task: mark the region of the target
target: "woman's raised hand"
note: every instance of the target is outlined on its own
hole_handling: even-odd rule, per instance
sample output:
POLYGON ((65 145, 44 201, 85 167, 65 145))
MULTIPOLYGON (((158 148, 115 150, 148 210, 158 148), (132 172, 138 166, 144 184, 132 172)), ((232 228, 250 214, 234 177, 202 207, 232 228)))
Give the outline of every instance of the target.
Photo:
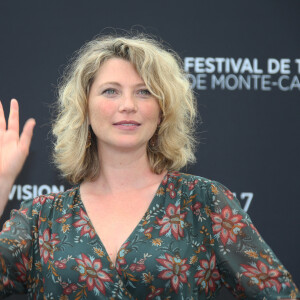
POLYGON ((11 99, 10 112, 7 127, 5 119, 2 103, 0 103, 0 177, 6 177, 9 179, 14 181, 21 170, 26 158, 28 154, 33 132, 33 129, 35 125, 35 119, 30 119, 25 123, 23 131, 20 137, 19 134, 19 108, 17 100, 11 99))
POLYGON ((17 100, 13 99, 12 98, 10 106, 10 112, 7 125, 5 118, 2 104, 0 101, 0 216, 1 214, 1 203, 6 201, 2 198, 8 197, 11 188, 17 176, 21 170, 28 154, 33 132, 33 129, 35 125, 35 119, 30 119, 25 123, 22 134, 19 136, 19 108, 17 100))

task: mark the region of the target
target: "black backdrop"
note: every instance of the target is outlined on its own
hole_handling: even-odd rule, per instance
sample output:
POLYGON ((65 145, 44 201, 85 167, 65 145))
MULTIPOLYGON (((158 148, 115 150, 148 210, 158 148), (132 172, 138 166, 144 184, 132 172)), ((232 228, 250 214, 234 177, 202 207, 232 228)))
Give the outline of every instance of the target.
MULTIPOLYGON (((10 195, 10 201, 0 223, 8 218, 10 209, 19 206, 20 200, 42 193, 67 188, 68 184, 60 179, 50 162, 51 144, 49 107, 55 100, 57 81, 71 54, 85 42, 101 32, 109 32, 108 27, 127 29, 133 28, 156 35, 167 42, 184 59, 186 69, 197 93, 199 110, 202 122, 198 128, 200 144, 197 154, 197 163, 185 171, 220 181, 236 193, 243 206, 247 203, 249 213, 257 228, 293 276, 299 287, 300 282, 299 265, 300 226, 299 209, 300 134, 300 41, 299 37, 300 1, 207 1, 203 0, 189 1, 99 1, 28 1, 0 0, 0 96, 7 114, 10 98, 15 97, 20 101, 22 125, 28 117, 35 117, 37 124, 29 158, 10 195)), ((225 290, 220 299, 233 299, 225 290)))

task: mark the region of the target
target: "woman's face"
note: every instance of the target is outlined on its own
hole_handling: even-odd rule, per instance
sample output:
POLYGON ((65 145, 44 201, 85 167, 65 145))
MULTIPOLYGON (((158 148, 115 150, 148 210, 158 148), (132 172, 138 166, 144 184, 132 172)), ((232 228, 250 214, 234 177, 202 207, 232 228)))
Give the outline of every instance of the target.
POLYGON ((148 142, 155 132, 157 127, 160 122, 160 108, 157 100, 147 89, 144 82, 130 62, 119 58, 111 58, 104 63, 100 68, 91 87, 88 99, 88 107, 89 121, 94 132, 97 138, 98 148, 101 152, 105 149, 123 151, 142 149, 146 151, 146 147, 148 142))

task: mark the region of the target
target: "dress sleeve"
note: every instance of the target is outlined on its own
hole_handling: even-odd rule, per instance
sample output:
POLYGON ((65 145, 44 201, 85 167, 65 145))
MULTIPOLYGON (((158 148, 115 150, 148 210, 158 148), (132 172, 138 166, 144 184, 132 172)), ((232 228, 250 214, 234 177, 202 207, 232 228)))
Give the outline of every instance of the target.
POLYGON ((221 184, 217 182, 211 182, 208 190, 210 201, 210 215, 215 242, 214 249, 221 278, 225 286, 230 289, 235 296, 239 299, 298 299, 300 296, 298 289, 293 282, 290 274, 284 267, 263 239, 253 224, 249 216, 241 207, 239 202, 229 190, 221 184))
POLYGON ((32 258, 30 258, 30 252, 32 237, 32 200, 23 201, 19 210, 11 210, 10 219, 4 223, 0 236, 0 299, 4 298, 8 295, 26 293, 27 275, 32 263, 32 258))

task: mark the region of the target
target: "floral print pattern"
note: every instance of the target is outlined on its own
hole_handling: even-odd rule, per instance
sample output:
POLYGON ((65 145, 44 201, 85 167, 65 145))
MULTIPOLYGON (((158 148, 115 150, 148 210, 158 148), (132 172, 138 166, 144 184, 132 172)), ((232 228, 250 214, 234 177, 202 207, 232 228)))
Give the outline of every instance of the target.
POLYGON ((204 289, 206 294, 210 292, 214 292, 216 289, 218 281, 222 278, 221 277, 219 271, 217 270, 216 263, 216 258, 214 253, 209 260, 202 259, 199 263, 200 263, 199 270, 195 275, 196 280, 196 284, 201 286, 202 289, 204 289))
POLYGON ((81 229, 80 234, 82 236, 86 234, 89 234, 90 238, 94 238, 96 234, 94 229, 88 217, 86 212, 82 209, 80 209, 79 216, 80 214, 80 219, 74 223, 73 222, 73 226, 81 229))
POLYGON ((279 270, 273 269, 269 269, 269 267, 261 261, 259 259, 256 264, 256 266, 249 266, 241 264, 241 265, 246 271, 241 274, 245 275, 251 279, 251 283, 256 284, 259 288, 261 290, 265 289, 266 287, 271 288, 269 287, 275 286, 278 293, 281 289, 281 285, 279 281, 278 282, 278 277, 282 275, 282 274, 279 270))
POLYGON ((161 220, 157 217, 156 217, 158 225, 162 226, 159 233, 160 236, 168 234, 171 230, 172 235, 174 236, 177 241, 179 237, 184 237, 183 225, 184 227, 184 219, 187 213, 187 212, 184 213, 180 213, 180 205, 176 206, 170 203, 166 209, 166 213, 161 220))
POLYGON ((187 259, 182 259, 178 256, 174 257, 166 253, 165 255, 166 259, 155 259, 163 266, 163 270, 158 274, 158 278, 160 278, 164 280, 170 280, 173 289, 177 294, 179 287, 180 283, 187 283, 187 272, 190 267, 190 265, 186 264, 187 259))
POLYGON ((50 257, 51 258, 53 259, 53 249, 55 245, 59 244, 60 240, 57 238, 57 234, 52 234, 52 236, 51 236, 49 227, 46 229, 45 229, 42 236, 40 236, 39 241, 40 251, 40 255, 43 260, 43 261, 46 265, 50 257))
POLYGON ((228 240, 230 240, 235 243, 237 240, 237 236, 241 231, 242 228, 246 226, 247 225, 241 222, 241 221, 243 217, 242 215, 236 214, 234 215, 230 207, 226 206, 227 207, 223 208, 220 214, 215 213, 211 213, 211 217, 214 223, 213 228, 212 226, 214 234, 219 234, 223 245, 227 244, 228 240))
POLYGON ((29 268, 30 261, 28 259, 23 253, 22 255, 22 259, 21 263, 17 262, 16 265, 16 267, 18 271, 18 280, 21 282, 26 282, 26 275, 27 271, 29 268))
POLYGON ((162 181, 147 211, 129 237, 120 248, 115 262, 112 262, 91 222, 80 197, 80 185, 62 193, 46 195, 22 202, 20 210, 12 211, 10 220, 6 222, 0 235, 0 297, 15 293, 27 293, 29 299, 58 299, 62 300, 101 299, 159 299, 214 299, 224 284, 238 299, 292 299, 300 296, 291 276, 259 234, 246 213, 242 210, 238 201, 229 190, 219 183, 201 177, 175 172, 169 172, 162 181))
POLYGON ((104 282, 110 282, 112 281, 108 274, 102 270, 102 263, 100 259, 94 259, 93 261, 89 258, 83 253, 81 255, 81 260, 80 258, 76 258, 75 260, 78 264, 78 268, 77 268, 80 274, 79 278, 79 282, 86 282, 89 291, 93 290, 95 288, 99 290, 104 296, 105 294, 105 287, 104 282))

